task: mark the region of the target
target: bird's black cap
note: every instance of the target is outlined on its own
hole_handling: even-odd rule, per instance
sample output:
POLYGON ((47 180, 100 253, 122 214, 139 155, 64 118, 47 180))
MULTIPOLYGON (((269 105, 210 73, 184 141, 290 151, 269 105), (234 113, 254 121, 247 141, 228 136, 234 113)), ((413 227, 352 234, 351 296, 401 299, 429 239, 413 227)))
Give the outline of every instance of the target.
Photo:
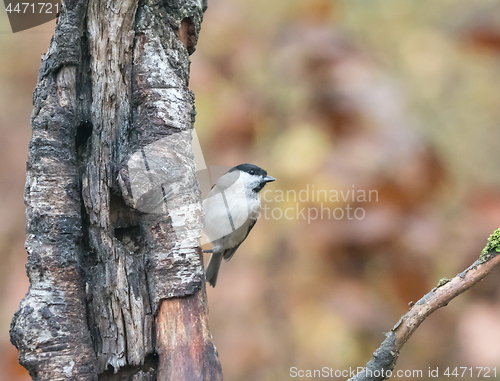
POLYGON ((229 173, 233 171, 238 170, 249 173, 249 174, 254 175, 265 177, 267 176, 267 171, 255 165, 251 164, 241 164, 237 166, 236 166, 229 170, 229 173))

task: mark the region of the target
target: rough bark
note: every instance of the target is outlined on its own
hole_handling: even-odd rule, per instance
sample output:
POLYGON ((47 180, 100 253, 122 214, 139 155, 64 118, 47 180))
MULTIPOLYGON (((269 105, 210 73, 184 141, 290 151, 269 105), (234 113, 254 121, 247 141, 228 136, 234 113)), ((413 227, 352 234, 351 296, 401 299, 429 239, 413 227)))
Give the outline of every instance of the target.
POLYGON ((30 280, 30 288, 14 317, 11 327, 11 340, 19 351, 19 360, 34 380, 97 380, 96 359, 86 317, 85 287, 81 270, 83 233, 79 174, 76 141, 78 127, 85 118, 78 98, 83 104, 88 97, 83 88, 74 85, 81 80, 83 67, 80 63, 85 10, 85 2, 69 1, 61 18, 47 54, 42 58, 37 85, 34 94, 34 109, 32 115, 32 138, 29 146, 25 195, 26 211, 26 246, 28 253, 27 274, 30 280))
POLYGON ((161 3, 133 0, 120 1, 68 0, 65 4, 47 54, 43 57, 34 97, 33 130, 27 167, 26 198, 29 291, 12 321, 11 340, 19 351, 20 362, 35 380, 217 380, 222 379, 221 369, 208 327, 206 297, 201 253, 198 247, 202 215, 200 192, 191 144, 194 115, 194 97, 188 88, 190 55, 194 50, 207 2, 200 0, 167 0, 161 3))

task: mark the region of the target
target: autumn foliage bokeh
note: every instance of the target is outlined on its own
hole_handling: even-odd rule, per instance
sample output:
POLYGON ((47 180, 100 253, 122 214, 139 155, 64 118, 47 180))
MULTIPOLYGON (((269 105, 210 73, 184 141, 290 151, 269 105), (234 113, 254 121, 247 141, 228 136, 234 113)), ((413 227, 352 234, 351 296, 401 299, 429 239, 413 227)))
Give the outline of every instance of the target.
MULTIPOLYGON (((197 120, 195 125, 208 166, 231 166, 246 162, 260 165, 279 180, 266 187, 268 214, 260 220, 232 260, 223 264, 216 289, 208 289, 211 328, 226 380, 251 381, 290 380, 290 368, 311 369, 331 368, 340 370, 363 366, 402 314, 443 277, 452 277, 476 260, 490 233, 500 226, 500 152, 496 147, 500 137, 500 28, 500 5, 490 0, 397 1, 325 0, 270 1, 209 0, 197 48, 192 58, 190 86, 196 95, 197 120), (362 207, 365 218, 302 218, 301 210, 341 209, 362 207), (376 191, 377 200, 333 200, 313 196, 318 191, 376 191), (290 196, 309 189, 301 201, 290 196)), ((0 169, 0 304, 0 381, 29 379, 16 362, 17 352, 7 339, 10 320, 29 284, 24 274, 24 209, 22 199, 26 153, 30 134, 31 92, 35 86, 40 54, 45 51, 53 29, 52 23, 18 34, 9 34, 6 17, 2 15, 0 41, 0 154, 3 160, 0 169)), ((403 349, 396 369, 423 370, 425 376, 428 368, 500 366, 500 315, 499 270, 485 280, 425 321, 403 349)))

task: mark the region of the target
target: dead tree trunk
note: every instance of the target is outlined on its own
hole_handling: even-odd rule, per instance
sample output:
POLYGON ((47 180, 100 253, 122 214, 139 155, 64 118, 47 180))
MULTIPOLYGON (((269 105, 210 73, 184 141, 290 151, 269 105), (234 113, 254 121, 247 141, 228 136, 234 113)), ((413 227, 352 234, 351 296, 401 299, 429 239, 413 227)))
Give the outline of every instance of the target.
POLYGON ((47 54, 42 59, 34 100, 25 197, 26 201, 29 290, 11 322, 11 340, 18 349, 20 363, 27 368, 33 380, 222 380, 222 372, 209 330, 202 256, 198 244, 202 215, 200 192, 191 144, 194 115, 194 97, 188 88, 190 55, 194 50, 207 0, 123 1, 67 0, 64 6, 47 54))

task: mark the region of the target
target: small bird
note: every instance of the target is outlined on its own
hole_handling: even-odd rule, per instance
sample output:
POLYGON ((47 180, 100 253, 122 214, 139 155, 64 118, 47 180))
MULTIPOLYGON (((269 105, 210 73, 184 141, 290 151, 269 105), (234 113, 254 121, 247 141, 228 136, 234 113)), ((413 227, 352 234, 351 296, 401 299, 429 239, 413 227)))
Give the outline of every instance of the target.
POLYGON ((211 286, 215 287, 222 259, 229 261, 243 241, 244 241, 255 224, 260 214, 261 204, 259 193, 267 183, 277 180, 268 175, 264 169, 252 164, 242 164, 232 168, 219 178, 208 194, 203 204, 205 216, 204 231, 214 246, 212 250, 204 251, 212 253, 206 272, 206 280, 211 286))

